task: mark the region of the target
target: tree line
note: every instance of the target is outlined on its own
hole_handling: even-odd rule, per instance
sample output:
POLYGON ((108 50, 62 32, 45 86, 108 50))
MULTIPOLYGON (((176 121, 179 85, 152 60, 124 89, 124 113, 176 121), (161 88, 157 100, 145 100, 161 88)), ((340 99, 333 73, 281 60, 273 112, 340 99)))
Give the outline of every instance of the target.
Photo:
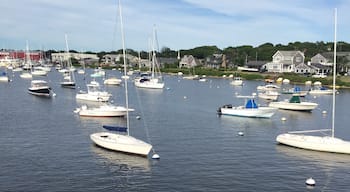
MULTIPOLYGON (((285 45, 279 44, 265 43, 256 47, 249 45, 245 45, 233 47, 231 46, 220 50, 217 46, 202 46, 190 49, 172 50, 167 47, 162 47, 161 50, 157 51, 157 56, 159 57, 178 58, 178 51, 183 58, 183 55, 192 55, 196 58, 203 59, 214 54, 225 54, 227 59, 231 60, 234 64, 239 65, 244 65, 246 61, 271 61, 274 53, 279 50, 291 51, 296 50, 303 52, 305 56, 305 61, 309 61, 312 57, 318 53, 330 52, 333 51, 333 42, 328 42, 318 41, 314 43, 312 42, 296 42, 292 42, 285 45)), ((342 41, 337 43, 337 50, 340 52, 350 52, 350 44, 342 41)), ((141 58, 148 58, 149 53, 145 51, 138 52, 131 49, 127 49, 126 52, 137 57, 140 53, 141 58)), ((122 50, 108 52, 104 51, 98 52, 93 52, 89 51, 83 53, 90 53, 97 54, 101 59, 104 54, 121 54, 122 50)), ((46 53, 47 55, 51 55, 51 53, 64 52, 64 51, 47 50, 46 53)), ((74 50, 69 50, 71 52, 79 53, 74 50)))

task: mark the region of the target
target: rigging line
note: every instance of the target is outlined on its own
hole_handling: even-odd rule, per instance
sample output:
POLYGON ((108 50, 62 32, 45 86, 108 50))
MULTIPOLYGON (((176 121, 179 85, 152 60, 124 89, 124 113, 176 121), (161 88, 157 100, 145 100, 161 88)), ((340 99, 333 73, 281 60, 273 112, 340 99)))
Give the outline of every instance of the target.
MULTIPOLYGON (((136 92, 138 103, 140 110, 140 111, 142 118, 145 118, 144 111, 143 113, 143 108, 141 104, 141 100, 139 94, 138 88, 136 88, 136 92)), ((146 135, 148 142, 152 144, 149 134, 149 132, 147 124, 145 120, 141 120, 143 121, 143 124, 145 129, 146 135)), ((152 148, 152 152, 155 153, 155 150, 153 146, 152 148)))

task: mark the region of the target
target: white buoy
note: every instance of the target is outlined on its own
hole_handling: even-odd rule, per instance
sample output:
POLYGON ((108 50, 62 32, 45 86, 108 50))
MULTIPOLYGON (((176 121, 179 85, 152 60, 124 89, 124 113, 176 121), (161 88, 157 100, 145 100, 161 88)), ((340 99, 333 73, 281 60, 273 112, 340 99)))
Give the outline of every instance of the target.
POLYGON ((240 131, 238 133, 239 136, 244 136, 244 132, 240 131))
POLYGON ((168 88, 167 86, 166 90, 170 90, 169 86, 168 88))
POLYGON ((137 118, 138 120, 142 118, 140 116, 136 116, 136 120, 137 118))
POLYGON ((282 117, 281 120, 282 121, 286 121, 288 119, 286 117, 282 117))
POLYGON ((152 156, 152 159, 160 159, 160 156, 158 154, 154 153, 152 156))
POLYGON ((187 96, 182 97, 185 99, 187 99, 187 96))
POLYGON ((306 185, 311 186, 315 186, 316 183, 315 180, 311 177, 309 178, 305 181, 306 185))
POLYGON ((323 110, 322 113, 323 114, 327 114, 327 111, 323 110))

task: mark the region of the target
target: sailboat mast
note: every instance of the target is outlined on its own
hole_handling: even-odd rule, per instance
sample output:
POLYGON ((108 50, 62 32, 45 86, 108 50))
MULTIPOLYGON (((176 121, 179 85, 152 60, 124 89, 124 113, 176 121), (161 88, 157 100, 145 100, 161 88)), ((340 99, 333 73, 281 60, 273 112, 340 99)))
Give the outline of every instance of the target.
MULTIPOLYGON (((122 43, 123 55, 124 71, 124 75, 125 77, 127 76, 126 67, 126 56, 125 47, 124 36, 123 25, 122 14, 122 10, 120 0, 119 1, 119 13, 120 19, 121 31, 122 43)), ((127 79, 128 78, 124 78, 125 86, 125 95, 126 107, 127 111, 126 113, 127 121, 126 119, 127 127, 127 134, 130 135, 129 130, 129 115, 128 98, 128 88, 127 79)))
POLYGON ((68 39, 67 34, 65 34, 66 51, 66 52, 68 56, 67 61, 67 65, 69 66, 67 66, 69 69, 68 68, 69 72, 69 81, 73 81, 71 80, 75 81, 74 75, 72 70, 71 72, 72 65, 70 56, 69 52, 68 39))
POLYGON ((334 137, 334 133, 335 115, 335 94, 336 76, 336 58, 337 58, 336 54, 337 50, 336 51, 337 45, 336 35, 337 33, 337 8, 335 8, 334 13, 334 20, 335 18, 334 27, 334 54, 333 61, 334 59, 333 70, 333 96, 332 101, 333 99, 332 106, 332 137, 334 137))

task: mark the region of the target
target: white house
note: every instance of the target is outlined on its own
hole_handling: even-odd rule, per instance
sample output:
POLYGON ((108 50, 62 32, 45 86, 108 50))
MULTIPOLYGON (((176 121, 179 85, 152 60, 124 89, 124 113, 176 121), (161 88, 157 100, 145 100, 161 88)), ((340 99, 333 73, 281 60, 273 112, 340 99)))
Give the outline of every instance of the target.
POLYGON ((273 58, 272 62, 265 64, 265 67, 268 72, 282 73, 287 72, 294 72, 295 70, 295 66, 304 63, 305 56, 304 55, 301 51, 278 51, 271 57, 273 58))

